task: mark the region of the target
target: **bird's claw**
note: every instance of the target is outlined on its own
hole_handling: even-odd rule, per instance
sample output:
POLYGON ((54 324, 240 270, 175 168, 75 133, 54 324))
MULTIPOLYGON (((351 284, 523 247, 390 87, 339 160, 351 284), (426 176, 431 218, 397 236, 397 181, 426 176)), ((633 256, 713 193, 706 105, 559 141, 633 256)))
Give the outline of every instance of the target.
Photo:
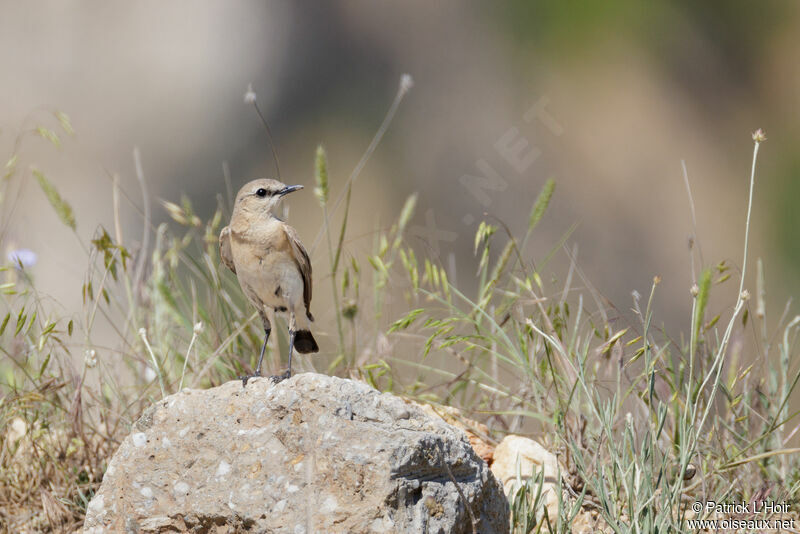
POLYGON ((239 377, 240 380, 242 380, 243 387, 246 387, 246 385, 249 380, 249 379, 257 377, 261 377, 261 376, 260 372, 255 372, 255 373, 251 375, 247 375, 239 377))
POLYGON ((272 384, 276 384, 291 377, 291 372, 292 371, 288 370, 286 372, 281 375, 274 375, 269 377, 269 379, 274 383, 272 384))

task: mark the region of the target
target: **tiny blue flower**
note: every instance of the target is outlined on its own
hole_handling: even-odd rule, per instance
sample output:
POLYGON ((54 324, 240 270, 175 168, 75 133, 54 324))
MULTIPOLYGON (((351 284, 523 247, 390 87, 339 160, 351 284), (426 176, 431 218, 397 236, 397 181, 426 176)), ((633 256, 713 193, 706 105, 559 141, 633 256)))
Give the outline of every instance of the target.
POLYGON ((36 253, 29 249, 16 249, 7 253, 7 260, 17 267, 27 268, 35 265, 38 257, 36 253))

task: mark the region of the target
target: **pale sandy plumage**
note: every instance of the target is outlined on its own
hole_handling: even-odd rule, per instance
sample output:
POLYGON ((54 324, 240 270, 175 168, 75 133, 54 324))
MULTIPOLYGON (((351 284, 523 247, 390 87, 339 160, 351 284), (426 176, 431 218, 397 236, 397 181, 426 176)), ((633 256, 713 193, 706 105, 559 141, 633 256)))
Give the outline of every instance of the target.
MULTIPOLYGON (((223 263, 237 275, 241 288, 260 314, 266 332, 265 347, 271 328, 267 313, 268 308, 289 315, 290 348, 288 377, 291 372, 291 350, 292 346, 302 353, 317 352, 318 346, 309 329, 310 323, 314 320, 310 310, 312 294, 312 269, 309 257, 293 228, 273 215, 271 211, 284 195, 301 188, 301 186, 288 186, 275 180, 259 179, 246 184, 237 195, 230 225, 222 229, 220 236, 220 255, 223 263)), ((255 376, 260 372, 263 348, 255 376)))

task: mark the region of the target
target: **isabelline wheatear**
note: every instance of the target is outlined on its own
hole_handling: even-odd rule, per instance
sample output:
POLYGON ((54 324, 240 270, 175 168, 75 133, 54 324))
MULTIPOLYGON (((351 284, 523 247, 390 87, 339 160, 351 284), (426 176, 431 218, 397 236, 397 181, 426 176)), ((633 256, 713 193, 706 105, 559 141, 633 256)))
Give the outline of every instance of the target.
POLYGON ((288 186, 276 180, 268 179, 257 179, 243 186, 237 195, 230 224, 220 232, 220 255, 224 264, 236 274, 243 292, 257 309, 263 322, 265 337, 256 369, 253 375, 242 377, 245 387, 249 378, 261 376, 261 367, 271 328, 266 309, 271 308, 276 312, 288 314, 289 346, 288 369, 283 375, 271 377, 277 382, 291 376, 292 353, 294 349, 301 353, 314 353, 320 349, 309 329, 309 324, 313 319, 310 309, 312 293, 312 269, 309 257, 293 228, 273 215, 272 210, 286 194, 303 188, 299 185, 288 186))

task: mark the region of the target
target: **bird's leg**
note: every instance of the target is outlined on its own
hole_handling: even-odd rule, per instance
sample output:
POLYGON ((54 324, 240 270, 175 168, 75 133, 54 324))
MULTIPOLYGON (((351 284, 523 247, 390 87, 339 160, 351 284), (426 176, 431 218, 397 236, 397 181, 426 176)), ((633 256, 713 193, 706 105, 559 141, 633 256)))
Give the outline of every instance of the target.
POLYGON ((243 383, 243 387, 245 387, 249 379, 255 377, 261 377, 261 367, 267 344, 271 332, 271 328, 265 328, 265 337, 260 354, 256 370, 252 375, 247 375, 240 377, 243 383))
POLYGON ((288 368, 284 374, 270 377, 273 382, 277 383, 291 377, 291 368, 295 337, 296 333, 296 321, 294 311, 290 312, 289 331, 289 345, 288 368))
POLYGON ((294 348, 294 344, 296 332, 295 330, 290 330, 289 334, 290 336, 289 346, 288 369, 286 372, 286 376, 288 379, 291 375, 291 368, 293 352, 294 348))
POLYGON ((257 367, 254 374, 256 376, 260 376, 261 372, 261 368, 266 348, 271 330, 265 330, 265 337, 260 354, 258 362, 257 367))
POLYGON ((275 376, 271 376, 270 378, 275 384, 291 377, 291 365, 292 361, 293 349, 295 337, 295 331, 290 329, 289 332, 289 347, 288 368, 286 372, 281 375, 275 376))

